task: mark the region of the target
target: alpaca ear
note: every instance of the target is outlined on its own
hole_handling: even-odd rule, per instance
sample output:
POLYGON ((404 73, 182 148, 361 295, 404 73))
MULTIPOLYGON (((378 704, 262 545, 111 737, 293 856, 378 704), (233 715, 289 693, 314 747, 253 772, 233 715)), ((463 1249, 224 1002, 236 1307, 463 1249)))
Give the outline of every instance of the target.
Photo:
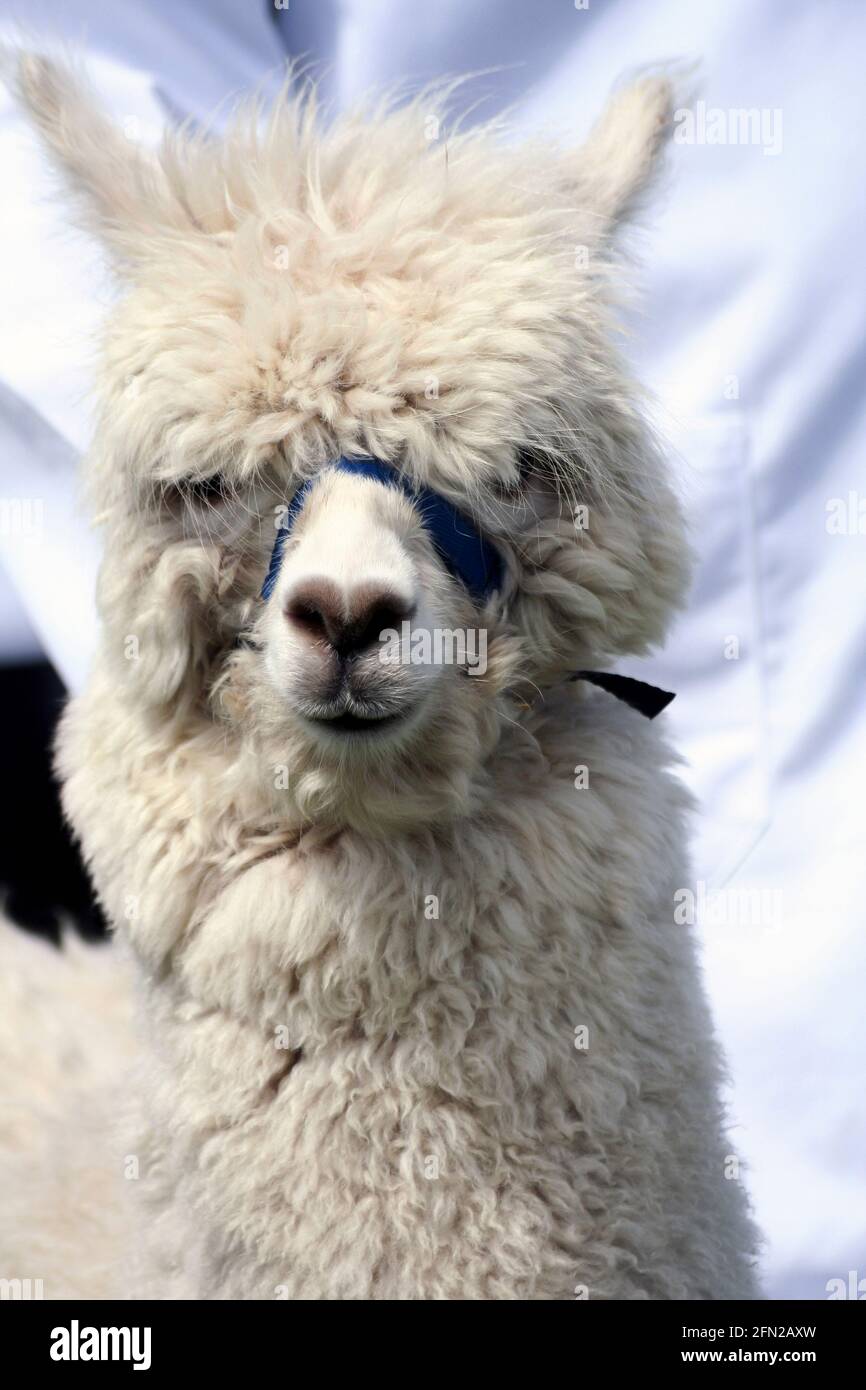
POLYGON ((675 85, 667 76, 644 77, 614 95, 585 143, 571 160, 571 168, 566 174, 564 190, 569 197, 578 196, 600 220, 602 235, 610 233, 630 215, 653 179, 672 129, 675 85))
POLYGON ((104 111, 86 79, 71 66, 35 53, 6 51, 3 55, 2 74, 41 137, 51 159, 77 198, 86 222, 123 259, 132 259, 146 237, 189 220, 180 204, 171 197, 165 176, 157 161, 130 141, 104 111))

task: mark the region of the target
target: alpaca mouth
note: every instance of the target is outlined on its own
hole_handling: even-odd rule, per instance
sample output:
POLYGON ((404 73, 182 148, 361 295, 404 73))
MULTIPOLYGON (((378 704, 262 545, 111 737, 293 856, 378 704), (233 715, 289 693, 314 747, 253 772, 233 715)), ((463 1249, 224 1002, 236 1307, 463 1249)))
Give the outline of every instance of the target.
POLYGON ((396 711, 375 712, 363 713, 352 710, 346 710, 340 713, 307 715, 307 720, 318 728, 338 734, 354 734, 364 736, 370 736, 386 729, 390 729, 405 721, 411 712, 411 707, 396 711))

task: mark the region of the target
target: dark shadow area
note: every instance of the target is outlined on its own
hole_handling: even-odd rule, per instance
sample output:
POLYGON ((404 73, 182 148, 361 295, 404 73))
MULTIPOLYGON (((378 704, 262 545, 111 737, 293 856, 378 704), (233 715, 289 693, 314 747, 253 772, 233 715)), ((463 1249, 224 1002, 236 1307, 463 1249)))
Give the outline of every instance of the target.
POLYGON ((93 938, 104 936, 106 928, 76 846, 62 817, 58 786, 52 771, 52 752, 55 730, 67 695, 64 686, 49 663, 41 662, 27 665, 0 667, 0 714, 6 734, 3 795, 3 824, 0 836, 0 893, 7 914, 18 924, 57 941, 63 922, 74 922, 83 935, 93 938))

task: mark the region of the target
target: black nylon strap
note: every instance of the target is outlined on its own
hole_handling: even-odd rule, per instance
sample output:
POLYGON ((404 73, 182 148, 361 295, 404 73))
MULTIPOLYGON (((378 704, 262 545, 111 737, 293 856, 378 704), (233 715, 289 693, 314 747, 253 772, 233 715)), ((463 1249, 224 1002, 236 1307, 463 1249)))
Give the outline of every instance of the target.
POLYGON ((579 671, 569 678, 573 680, 585 680, 601 688, 632 707, 649 719, 653 719, 673 701, 675 694, 634 678, 607 672, 579 671))

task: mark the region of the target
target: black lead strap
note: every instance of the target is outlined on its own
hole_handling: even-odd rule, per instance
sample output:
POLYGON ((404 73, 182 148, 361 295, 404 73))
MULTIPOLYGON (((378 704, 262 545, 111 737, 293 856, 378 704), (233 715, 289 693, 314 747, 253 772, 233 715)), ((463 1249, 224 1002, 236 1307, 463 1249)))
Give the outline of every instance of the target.
POLYGON ((649 719, 653 719, 669 705, 675 697, 675 693, 667 691, 637 679, 613 673, 583 670, 572 674, 571 680, 585 680, 599 687, 629 705, 649 719))

